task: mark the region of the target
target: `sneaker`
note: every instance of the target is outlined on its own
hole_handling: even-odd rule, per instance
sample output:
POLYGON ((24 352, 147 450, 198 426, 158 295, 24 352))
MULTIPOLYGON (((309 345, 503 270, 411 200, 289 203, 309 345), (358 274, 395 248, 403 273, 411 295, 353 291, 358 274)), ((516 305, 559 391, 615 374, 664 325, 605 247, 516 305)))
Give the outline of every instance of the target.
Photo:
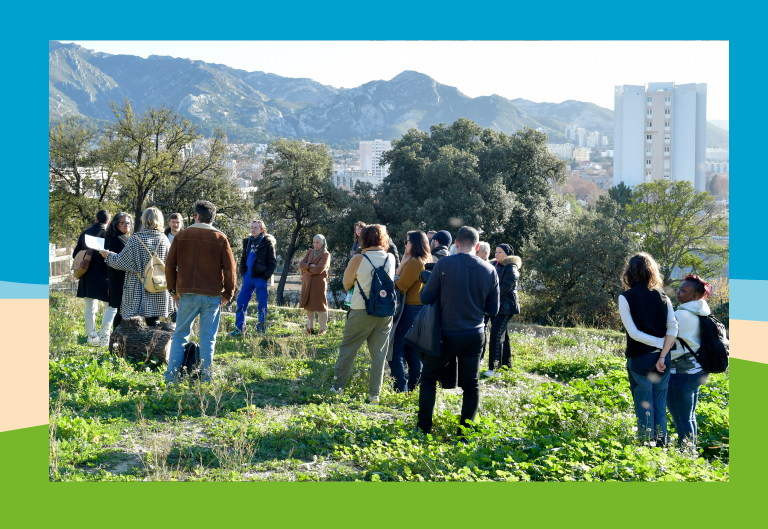
POLYGON ((328 331, 325 329, 321 329, 317 331, 317 335, 319 336, 324 334, 328 331))
POLYGON ((307 329, 306 327, 305 332, 306 335, 310 335, 314 334, 314 329, 308 328, 307 329))
POLYGON ((99 344, 100 347, 108 347, 110 342, 110 334, 108 333, 100 337, 99 344))
POLYGON ((100 338, 98 334, 94 334, 90 336, 89 336, 87 340, 87 344, 91 346, 99 346, 100 338))
POLYGON ((493 370, 489 370, 483 373, 484 378, 485 377, 493 377, 495 376, 495 372, 493 370))
POLYGON ((377 396, 369 396, 369 398, 368 399, 370 404, 378 405, 380 402, 380 398, 377 396))
POLYGON ((236 337, 241 337, 242 335, 242 331, 235 329, 235 330, 229 333, 228 336, 231 337, 235 338, 236 337))
POLYGON ((340 396, 344 393, 344 389, 338 389, 333 386, 330 389, 330 393, 334 394, 335 395, 340 396))

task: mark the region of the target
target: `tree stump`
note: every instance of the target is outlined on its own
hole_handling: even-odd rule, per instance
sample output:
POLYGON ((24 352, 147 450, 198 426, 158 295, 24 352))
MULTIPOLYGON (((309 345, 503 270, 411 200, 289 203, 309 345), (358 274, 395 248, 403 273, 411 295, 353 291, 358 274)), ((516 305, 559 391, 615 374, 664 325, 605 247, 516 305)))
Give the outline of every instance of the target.
POLYGON ((175 329, 175 324, 168 322, 163 322, 153 327, 146 326, 142 317, 137 316, 128 318, 124 318, 110 336, 109 350, 116 355, 139 362, 162 364, 168 361, 172 339, 175 329))

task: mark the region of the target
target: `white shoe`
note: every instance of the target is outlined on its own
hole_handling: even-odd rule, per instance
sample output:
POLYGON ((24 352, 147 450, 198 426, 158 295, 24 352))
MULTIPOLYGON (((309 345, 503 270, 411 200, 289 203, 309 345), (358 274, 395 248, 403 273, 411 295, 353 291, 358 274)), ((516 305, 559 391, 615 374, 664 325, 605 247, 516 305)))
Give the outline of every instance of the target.
POLYGON ((108 333, 100 337, 99 346, 102 347, 107 347, 109 346, 110 338, 110 333, 108 333))
POLYGON ((495 376, 495 372, 493 370, 489 370, 483 373, 484 378, 485 377, 489 377, 487 378, 493 377, 495 376))
POLYGON ((340 396, 344 393, 344 389, 338 389, 333 386, 330 388, 330 392, 335 395, 340 396))
POLYGON ((89 336, 87 340, 87 344, 91 346, 99 346, 100 338, 98 334, 94 334, 90 336, 89 336))
POLYGON ((380 402, 380 398, 377 396, 369 396, 369 398, 368 399, 370 404, 378 405, 380 402))

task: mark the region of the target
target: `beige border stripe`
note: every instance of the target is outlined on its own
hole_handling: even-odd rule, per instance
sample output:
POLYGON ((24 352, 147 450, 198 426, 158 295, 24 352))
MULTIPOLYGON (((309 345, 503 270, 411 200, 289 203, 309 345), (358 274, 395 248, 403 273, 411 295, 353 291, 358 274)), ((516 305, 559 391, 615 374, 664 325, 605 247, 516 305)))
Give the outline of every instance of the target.
POLYGON ((0 299, 0 331, 3 338, 0 354, 0 432, 48 424, 48 414, 48 299, 0 299))
POLYGON ((768 363, 768 322, 757 321, 737 320, 731 319, 729 325, 730 354, 733 358, 763 363, 768 363))

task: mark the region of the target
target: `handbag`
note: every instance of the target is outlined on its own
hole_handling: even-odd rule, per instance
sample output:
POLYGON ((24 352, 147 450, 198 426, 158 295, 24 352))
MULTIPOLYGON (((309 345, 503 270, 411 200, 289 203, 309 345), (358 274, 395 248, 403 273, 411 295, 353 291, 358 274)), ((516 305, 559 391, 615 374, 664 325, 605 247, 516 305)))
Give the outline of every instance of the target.
POLYGON ((87 250, 82 250, 78 252, 74 259, 71 267, 74 272, 73 274, 76 279, 80 278, 88 271, 91 259, 93 255, 93 251, 91 248, 87 250))
POLYGON ((404 341, 420 354, 426 354, 434 356, 441 356, 441 344, 440 302, 439 293, 434 302, 426 305, 422 309, 415 319, 413 325, 404 337, 404 341))

